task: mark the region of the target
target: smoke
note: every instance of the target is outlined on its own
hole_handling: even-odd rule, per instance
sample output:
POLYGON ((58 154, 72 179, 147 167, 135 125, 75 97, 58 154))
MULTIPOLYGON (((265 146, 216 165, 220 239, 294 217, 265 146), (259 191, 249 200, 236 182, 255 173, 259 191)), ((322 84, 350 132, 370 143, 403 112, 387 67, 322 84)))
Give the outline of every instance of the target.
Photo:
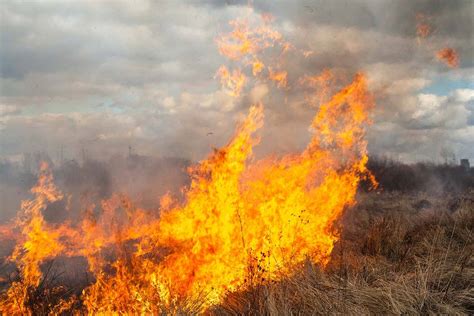
POLYGON ((406 161, 438 160, 440 148, 449 144, 458 157, 474 158, 474 140, 472 99, 455 99, 462 90, 472 91, 473 18, 471 1, 338 1, 255 2, 253 15, 269 12, 275 17, 274 27, 297 49, 314 52, 306 58, 292 51, 282 58, 283 65, 288 70, 289 88, 281 90, 271 83, 262 83, 237 100, 220 91, 214 73, 225 60, 218 53, 214 42, 217 35, 229 30, 228 20, 249 14, 247 1, 221 1, 162 3, 139 1, 133 5, 119 1, 112 5, 96 3, 52 4, 44 3, 28 4, 6 1, 2 3, 1 39, 0 155, 17 161, 27 152, 47 152, 55 162, 61 154, 64 159, 81 159, 84 154, 88 159, 105 162, 115 155, 125 152, 130 144, 140 155, 181 157, 194 161, 203 159, 212 148, 224 145, 232 134, 234 126, 252 103, 263 100, 266 115, 262 144, 256 153, 281 153, 301 149, 309 138, 307 129, 315 109, 304 104, 304 90, 297 86, 299 77, 318 73, 329 67, 347 82, 358 70, 367 73, 377 103, 374 124, 369 133, 369 149, 372 154, 387 154, 406 161), (436 60, 435 52, 447 46, 457 49, 460 59, 459 69, 451 69, 436 60), (421 41, 416 38, 417 13, 425 15, 434 32, 421 41), (437 88, 444 79, 452 84, 447 92, 437 88))
POLYGON ((99 209, 102 201, 111 198, 114 193, 122 194, 131 200, 138 207, 158 212, 160 198, 168 192, 180 199, 180 190, 189 180, 185 170, 191 162, 178 158, 157 158, 137 155, 133 154, 127 157, 116 155, 107 161, 87 160, 81 164, 75 160, 69 160, 55 166, 53 162, 45 155, 38 155, 25 164, 2 162, 0 166, 0 188, 1 196, 0 223, 5 223, 13 219, 19 209, 22 200, 30 199, 29 190, 37 180, 37 166, 40 161, 48 161, 52 168, 55 182, 64 194, 64 198, 49 205, 45 212, 45 218, 50 222, 62 223, 66 220, 79 221, 87 208, 99 209))

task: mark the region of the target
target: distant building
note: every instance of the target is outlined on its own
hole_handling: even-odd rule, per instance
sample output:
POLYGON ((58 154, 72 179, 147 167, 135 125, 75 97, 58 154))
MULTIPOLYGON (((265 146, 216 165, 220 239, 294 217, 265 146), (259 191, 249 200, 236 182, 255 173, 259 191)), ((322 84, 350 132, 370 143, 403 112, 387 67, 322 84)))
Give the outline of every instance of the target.
POLYGON ((470 166, 469 159, 461 159, 460 162, 461 167, 465 170, 468 171, 470 170, 470 166))

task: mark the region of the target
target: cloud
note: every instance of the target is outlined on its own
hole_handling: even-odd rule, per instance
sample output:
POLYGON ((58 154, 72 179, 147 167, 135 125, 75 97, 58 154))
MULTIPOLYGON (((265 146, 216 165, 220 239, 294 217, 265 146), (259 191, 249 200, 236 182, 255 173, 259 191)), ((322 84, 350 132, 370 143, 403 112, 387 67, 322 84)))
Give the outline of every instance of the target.
POLYGON ((432 158, 448 141, 459 154, 473 158, 474 138, 472 134, 474 119, 472 89, 456 89, 444 95, 420 92, 440 76, 468 82, 473 80, 473 18, 471 1, 345 1, 293 1, 289 2, 257 1, 254 13, 249 13, 246 1, 164 2, 144 1, 104 1, 2 2, 0 25, 0 108, 1 121, 0 156, 16 156, 24 152, 44 150, 53 153, 62 146, 68 146, 71 158, 86 147, 90 154, 99 157, 126 151, 130 143, 139 152, 154 155, 176 155, 194 159, 202 159, 210 147, 223 145, 232 134, 236 122, 253 102, 263 101, 266 107, 266 118, 261 151, 286 151, 301 149, 307 138, 307 127, 315 110, 301 104, 301 91, 294 82, 305 74, 315 74, 328 67, 348 80, 358 71, 365 71, 377 100, 374 124, 370 132, 370 150, 374 153, 392 153, 408 160, 432 158), (241 99, 233 99, 221 91, 213 75, 225 59, 217 53, 214 41, 217 35, 228 30, 228 20, 248 14, 258 15, 267 11, 275 16, 275 27, 299 49, 311 50, 315 53, 304 59, 290 52, 283 61, 289 72, 290 89, 284 92, 269 84, 259 83, 241 99), (461 60, 459 69, 450 69, 435 60, 433 52, 446 45, 458 50, 461 60), (427 14, 434 29, 433 34, 421 43, 416 40, 416 13, 427 14))
POLYGON ((0 117, 15 115, 16 115, 21 113, 21 111, 17 106, 0 104, 0 117))
POLYGON ((406 107, 404 114, 385 123, 377 122, 369 135, 369 143, 373 152, 383 155, 388 155, 410 161, 425 160, 439 162, 441 149, 449 147, 456 155, 464 157, 472 157, 474 153, 473 145, 474 137, 474 129, 472 125, 472 119, 474 111, 472 104, 474 97, 474 90, 468 89, 457 89, 447 96, 442 96, 421 93, 409 99, 404 99, 413 103, 406 107))

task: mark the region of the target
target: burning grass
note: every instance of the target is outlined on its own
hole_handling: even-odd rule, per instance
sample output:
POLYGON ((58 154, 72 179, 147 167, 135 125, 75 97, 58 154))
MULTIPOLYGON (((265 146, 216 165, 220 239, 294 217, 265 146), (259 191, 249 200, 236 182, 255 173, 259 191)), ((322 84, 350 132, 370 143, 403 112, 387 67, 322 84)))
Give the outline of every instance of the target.
POLYGON ((414 203, 416 212, 409 212, 405 205, 407 197, 396 197, 398 212, 386 212, 377 206, 380 196, 373 193, 358 198, 363 203, 356 207, 358 189, 363 181, 375 189, 377 182, 367 168, 368 159, 365 132, 375 102, 363 74, 357 73, 351 82, 333 84, 335 79, 329 69, 318 75, 306 75, 292 83, 284 66, 285 55, 297 49, 283 40, 281 34, 270 28, 271 17, 266 16, 256 22, 248 18, 229 23, 235 30, 216 39, 220 53, 239 65, 231 68, 222 66, 217 73, 224 91, 236 99, 244 93, 247 83, 267 82, 286 92, 295 85, 308 85, 313 91, 304 101, 317 109, 311 124, 312 137, 304 150, 277 158, 269 157, 257 161, 251 153, 260 140, 257 134, 264 122, 264 107, 260 102, 250 107, 246 119, 239 124, 228 144, 210 154, 208 158, 189 168, 190 184, 182 189, 183 200, 167 195, 161 198, 161 205, 152 211, 139 208, 123 195, 115 194, 96 205, 85 205, 81 219, 50 222, 43 217, 48 205, 62 199, 63 195, 55 184, 51 170, 43 163, 31 198, 24 201, 13 229, 4 229, 16 243, 6 261, 14 271, 7 271, 0 299, 0 312, 7 314, 56 314, 67 313, 112 314, 124 313, 141 314, 211 314, 416 313, 463 313, 471 310, 472 248, 472 205, 463 206, 451 214, 434 202, 414 203), (63 269, 82 269, 84 276, 80 278, 61 277, 61 269, 54 263, 64 261, 63 269), (277 50, 272 58, 264 58, 266 49, 277 50))
POLYGON ((312 122, 313 137, 303 153, 287 155, 278 160, 271 159, 249 162, 253 146, 259 142, 253 135, 263 124, 263 105, 251 107, 248 117, 240 125, 228 145, 214 152, 209 158, 190 168, 191 184, 185 191, 185 202, 171 201, 163 203, 159 217, 137 208, 128 200, 120 196, 102 202, 99 216, 86 209, 82 221, 77 224, 67 222, 55 225, 46 222, 42 214, 47 205, 62 198, 47 165, 42 165, 37 185, 31 191, 33 198, 24 201, 17 220, 18 236, 15 248, 8 260, 18 267, 18 280, 11 283, 1 298, 3 313, 22 313, 32 311, 30 290, 37 291, 44 280, 40 265, 59 256, 86 258, 93 282, 83 290, 79 297, 70 297, 50 306, 57 310, 66 310, 80 303, 88 313, 132 312, 151 313, 167 309, 181 302, 199 302, 202 311, 220 303, 228 294, 289 276, 306 260, 325 266, 340 232, 333 225, 345 208, 354 204, 359 181, 370 176, 366 168, 367 158, 364 128, 368 121, 368 112, 373 105, 371 96, 366 87, 364 75, 357 75, 352 83, 341 90, 320 107, 312 122), (105 250, 112 248, 112 260, 105 250))
POLYGON ((447 198, 442 200, 434 196, 402 194, 370 194, 361 196, 359 205, 347 212, 342 220, 343 226, 341 238, 336 245, 329 264, 325 269, 308 261, 292 276, 277 282, 269 282, 246 291, 232 294, 220 305, 212 309, 214 314, 257 314, 280 315, 310 314, 469 314, 473 312, 474 293, 473 288, 474 270, 472 234, 474 226, 474 204, 469 198, 474 192, 470 192, 459 198, 462 202, 456 210, 451 212, 447 198), (432 206, 419 210, 415 207, 420 200, 429 200, 432 206))
MULTIPOLYGON (((473 312, 474 293, 472 283, 474 279, 474 270, 472 234, 474 226, 474 203, 471 190, 461 195, 453 195, 449 198, 421 193, 360 193, 359 204, 346 212, 339 222, 341 229, 340 239, 336 244, 326 267, 308 261, 302 262, 292 275, 286 275, 278 280, 260 280, 259 264, 246 281, 246 289, 227 294, 221 303, 206 309, 207 296, 204 292, 192 299, 182 298, 165 307, 157 294, 155 302, 151 302, 153 310, 167 313, 190 314, 202 313, 205 309, 210 314, 220 315, 245 314, 267 314, 271 315, 294 314, 429 314, 468 314, 473 312)), ((87 311, 87 307, 81 299, 70 300, 79 294, 94 280, 84 277, 74 285, 60 274, 65 270, 55 259, 42 265, 44 272, 40 286, 27 288, 25 293, 19 292, 15 295, 26 295, 26 311, 35 314, 57 313, 62 307, 65 311, 87 311)), ((113 272, 120 275, 124 283, 130 274, 140 273, 140 267, 131 259, 123 266, 124 270, 113 272)), ((128 283, 128 287, 131 292, 136 285, 128 283)), ((126 257, 133 258, 132 253, 128 253, 126 257)), ((127 306, 122 306, 123 310, 128 310, 127 306)))

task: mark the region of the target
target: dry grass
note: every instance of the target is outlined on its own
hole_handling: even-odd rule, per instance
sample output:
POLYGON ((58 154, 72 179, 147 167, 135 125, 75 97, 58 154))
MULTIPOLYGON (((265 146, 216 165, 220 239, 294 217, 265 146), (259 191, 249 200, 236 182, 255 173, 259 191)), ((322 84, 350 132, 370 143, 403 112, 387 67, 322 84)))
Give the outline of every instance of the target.
POLYGON ((472 192, 460 199, 457 209, 451 212, 448 198, 438 199, 433 197, 390 194, 379 196, 373 194, 362 197, 362 203, 356 208, 348 212, 341 223, 344 227, 340 241, 334 249, 330 264, 324 269, 308 263, 294 276, 240 293, 232 293, 221 306, 214 307, 211 313, 218 315, 306 315, 349 314, 353 315, 374 314, 472 314, 474 310, 474 268, 472 234, 474 223, 474 205, 471 200, 472 192), (375 208, 380 202, 381 208, 375 208), (416 202, 429 201, 421 204, 416 202))
MULTIPOLYGON (((338 224, 342 236, 333 251, 330 262, 325 268, 306 262, 292 277, 252 287, 242 292, 230 293, 222 304, 213 307, 205 314, 218 315, 302 315, 430 314, 474 314, 474 262, 473 258, 474 192, 470 191, 461 196, 431 196, 426 194, 372 193, 359 195, 360 204, 348 211, 338 224)), ((60 302, 80 293, 83 287, 68 288, 55 282, 57 278, 52 274, 47 274, 40 288, 31 290, 29 303, 31 313, 41 315, 55 313, 54 306, 63 306, 60 302)), ((173 306, 157 306, 158 314, 197 314, 202 312, 201 302, 179 301, 173 306)), ((76 300, 64 314, 85 312, 80 301, 76 300)))

